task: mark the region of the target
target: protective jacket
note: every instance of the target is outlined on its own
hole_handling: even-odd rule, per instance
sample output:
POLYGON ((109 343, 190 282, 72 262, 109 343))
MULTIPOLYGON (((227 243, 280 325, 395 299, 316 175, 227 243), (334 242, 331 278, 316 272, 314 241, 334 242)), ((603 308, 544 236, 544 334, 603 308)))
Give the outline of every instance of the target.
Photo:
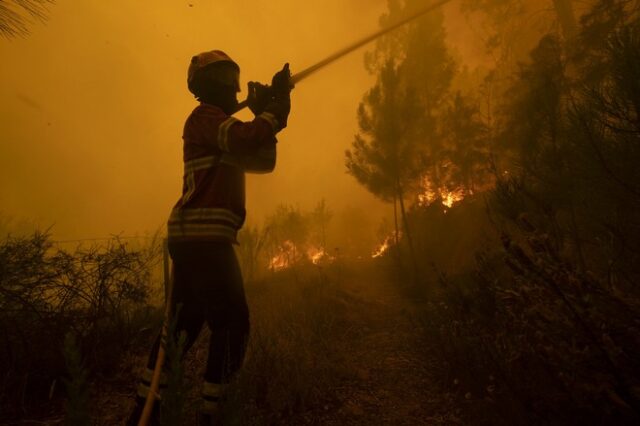
POLYGON ((242 227, 246 216, 245 203, 245 172, 236 159, 246 156, 250 156, 261 150, 274 149, 276 142, 275 135, 279 127, 274 115, 268 112, 263 112, 250 122, 243 122, 227 114, 218 106, 202 103, 194 109, 186 121, 183 134, 183 149, 184 171, 182 195, 173 208, 168 223, 168 242, 191 241, 225 241, 235 243, 238 230, 242 227))

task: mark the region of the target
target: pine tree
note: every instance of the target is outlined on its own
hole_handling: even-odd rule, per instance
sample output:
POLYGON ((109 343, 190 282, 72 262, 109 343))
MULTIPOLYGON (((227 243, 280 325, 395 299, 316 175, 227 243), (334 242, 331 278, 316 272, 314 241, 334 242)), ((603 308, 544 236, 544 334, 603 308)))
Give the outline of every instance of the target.
MULTIPOLYGON (((359 132, 355 137, 352 148, 346 151, 346 165, 349 173, 374 195, 386 202, 393 203, 396 239, 399 235, 398 206, 403 229, 415 264, 411 231, 407 217, 406 199, 415 199, 421 182, 426 177, 435 178, 443 149, 438 117, 446 104, 446 99, 455 70, 455 64, 446 47, 442 11, 434 11, 381 40, 367 59, 368 70, 377 75, 377 83, 364 97, 358 109, 359 132)), ((382 19, 382 23, 395 20, 420 5, 417 1, 398 2, 393 0, 389 4, 389 13, 382 19)))
POLYGON ((0 2, 0 35, 9 38, 21 36, 23 37, 29 34, 29 26, 34 19, 41 22, 45 22, 48 17, 48 4, 53 3, 53 0, 16 0, 12 1, 4 1, 0 2))

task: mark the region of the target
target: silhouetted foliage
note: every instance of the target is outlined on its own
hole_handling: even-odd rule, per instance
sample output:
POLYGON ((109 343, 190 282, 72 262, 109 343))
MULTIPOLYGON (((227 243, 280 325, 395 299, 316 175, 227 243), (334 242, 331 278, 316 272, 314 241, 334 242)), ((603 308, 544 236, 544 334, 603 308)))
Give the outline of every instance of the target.
POLYGON ((49 5, 53 4, 54 0, 4 0, 0 2, 0 34, 6 38, 23 37, 29 34, 29 26, 36 20, 42 23, 48 19, 48 9, 49 5))
MULTIPOLYGON (((496 188, 487 195, 488 211, 500 243, 478 245, 476 269, 463 269, 439 276, 439 286, 426 290, 434 300, 427 310, 425 329, 441 350, 440 359, 447 374, 446 387, 457 387, 470 405, 468 416, 492 424, 635 424, 640 414, 640 366, 636 354, 640 352, 639 328, 640 296, 637 285, 640 274, 640 219, 639 128, 640 28, 637 14, 629 13, 628 2, 599 1, 592 13, 585 16, 580 34, 569 44, 555 33, 544 35, 531 53, 530 60, 522 64, 503 104, 503 126, 495 130, 505 150, 493 154, 507 157, 508 173, 494 168, 496 188), (591 44, 596 34, 600 40, 591 44)), ((446 227, 452 231, 464 225, 464 220, 446 227)), ((468 209, 464 201, 454 209, 468 209)), ((434 238, 426 236, 428 246, 434 238)), ((433 212, 427 220, 434 222, 433 212)))
POLYGON ((112 370, 120 361, 116 355, 133 344, 143 327, 149 326, 154 313, 148 302, 152 284, 153 269, 159 260, 159 244, 151 243, 148 247, 134 250, 116 239, 104 247, 79 248, 71 252, 54 247, 47 234, 36 233, 29 237, 9 238, 0 241, 0 333, 3 343, 0 353, 0 374, 3 378, 0 396, 3 407, 10 406, 14 409, 25 409, 21 405, 43 400, 53 381, 60 378, 66 372, 62 350, 65 337, 70 332, 76 337, 77 347, 86 367, 93 373, 104 373, 112 370))

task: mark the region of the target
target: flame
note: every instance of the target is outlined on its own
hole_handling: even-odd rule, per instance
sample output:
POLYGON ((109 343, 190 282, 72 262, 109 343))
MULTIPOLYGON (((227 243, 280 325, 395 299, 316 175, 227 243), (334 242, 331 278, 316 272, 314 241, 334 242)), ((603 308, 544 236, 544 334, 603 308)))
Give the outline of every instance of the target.
POLYGON ((374 251, 371 256, 373 258, 378 258, 383 256, 396 242, 398 240, 402 237, 402 233, 398 232, 397 240, 395 234, 396 233, 392 233, 386 237, 383 241, 374 251))
POLYGON ((444 207, 450 208, 464 199, 467 193, 463 188, 454 189, 452 191, 445 187, 441 188, 433 188, 433 184, 425 177, 422 181, 422 193, 418 195, 418 206, 425 207, 432 205, 435 201, 439 200, 444 207))
POLYGON ((390 247, 390 245, 386 239, 385 240, 377 249, 376 249, 372 255, 372 258, 376 258, 380 257, 387 252, 390 247))
POLYGON ((307 258, 315 265, 319 265, 321 262, 334 260, 334 258, 327 253, 324 248, 311 246, 307 250, 307 258))
POLYGON ((288 260, 284 255, 280 254, 278 254, 271 259, 269 266, 269 268, 275 271, 279 271, 285 269, 287 269, 290 265, 288 260))
POLYGON ((437 193, 429 189, 425 189, 424 192, 418 195, 418 203, 421 207, 425 207, 428 206, 434 202, 438 197, 437 193))
POLYGON ((305 251, 299 250, 295 244, 289 240, 285 240, 278 248, 278 253, 272 257, 269 263, 269 268, 275 271, 280 271, 291 267, 305 258, 315 265, 318 265, 322 263, 330 263, 334 261, 335 257, 328 254, 324 248, 311 245, 309 245, 305 251))
POLYGON ((441 191, 440 194, 442 200, 442 204, 447 207, 450 208, 455 204, 461 201, 465 198, 465 193, 463 189, 459 189, 454 191, 441 191))
POLYGON ((269 268, 275 271, 279 271, 291 267, 295 262, 298 251, 294 243, 289 240, 285 240, 278 248, 278 253, 271 259, 269 264, 269 268))

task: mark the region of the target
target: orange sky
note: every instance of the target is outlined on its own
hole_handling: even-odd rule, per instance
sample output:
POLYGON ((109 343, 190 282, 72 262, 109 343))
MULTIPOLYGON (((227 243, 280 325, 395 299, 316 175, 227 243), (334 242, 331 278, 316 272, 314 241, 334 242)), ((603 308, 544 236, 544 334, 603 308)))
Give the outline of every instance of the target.
MULTIPOLYGON (((242 66, 242 100, 246 95, 246 82, 250 79, 266 82, 288 60, 294 73, 378 28, 378 18, 385 8, 385 0, 266 1, 203 0, 142 2, 85 0, 80 2, 57 0, 47 24, 32 26, 32 34, 24 39, 0 40, 0 97, 0 215, 34 220, 42 226, 53 225, 54 237, 68 239, 152 231, 162 226, 181 189, 181 133, 184 121, 196 103, 186 89, 185 74, 190 56, 204 50, 223 49, 242 66)), ((289 203, 309 210, 323 196, 334 212, 351 205, 382 215, 389 211, 345 173, 344 150, 349 147, 356 131, 356 109, 364 92, 372 85, 374 79, 364 71, 362 50, 343 59, 301 83, 292 94, 293 107, 289 126, 280 136, 278 169, 272 174, 248 177, 248 221, 258 223, 280 203, 289 203)), ((251 118, 246 111, 239 118, 251 118)))
MULTIPOLYGON (((253 0, 241 3, 229 0, 133 2, 127 1, 58 1, 46 26, 36 25, 27 39, 0 40, 0 94, 4 100, 0 108, 0 211, 6 216, 34 219, 44 226, 52 225, 55 237, 76 238, 152 230, 162 225, 181 188, 181 132, 184 120, 196 103, 186 89, 185 76, 189 58, 200 51, 216 48, 225 50, 241 65, 243 89, 249 78, 266 82, 288 60, 295 73, 348 42, 375 29, 385 0, 330 0, 307 2, 253 0)), ((280 135, 278 168, 272 175, 248 178, 248 219, 256 221, 282 202, 310 209, 323 195, 334 208, 347 204, 378 204, 345 173, 343 153, 355 133, 355 111, 360 98, 373 81, 363 70, 361 51, 305 81, 293 94, 293 108, 289 128, 280 135)))

